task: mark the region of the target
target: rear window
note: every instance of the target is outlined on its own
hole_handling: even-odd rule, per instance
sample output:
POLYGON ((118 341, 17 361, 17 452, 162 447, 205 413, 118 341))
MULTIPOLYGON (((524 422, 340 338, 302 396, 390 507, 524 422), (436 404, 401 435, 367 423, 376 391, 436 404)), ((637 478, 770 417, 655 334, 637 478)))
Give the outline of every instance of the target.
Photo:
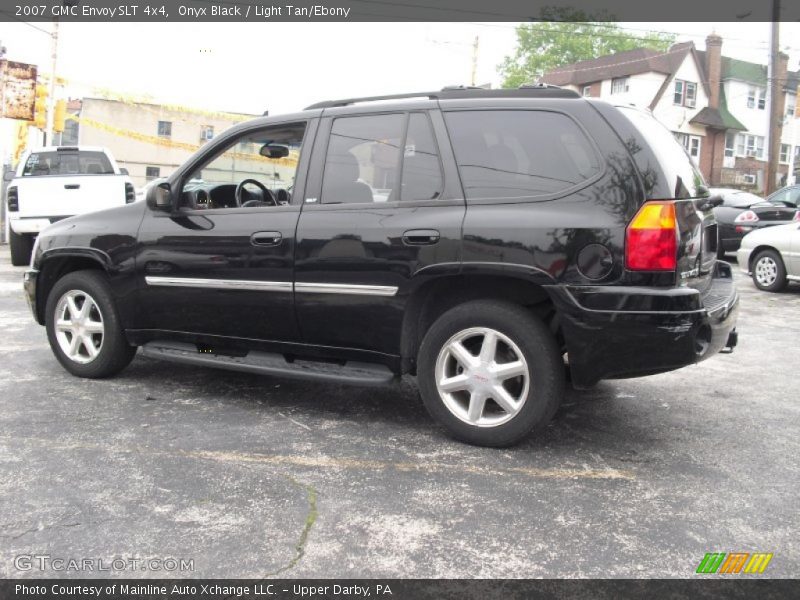
POLYGON ((632 107, 618 107, 619 111, 633 124, 648 144, 667 180, 666 184, 673 198, 685 198, 704 197, 708 195, 707 190, 701 189, 706 185, 703 177, 684 146, 677 141, 673 133, 665 126, 658 121, 648 112, 632 107))
POLYGON ((591 179, 602 172, 601 161, 591 142, 572 119, 560 113, 528 110, 498 110, 494 111, 453 111, 445 115, 461 177, 467 199, 511 199, 525 197, 547 196, 559 193, 591 179))
POLYGON ((113 174, 113 168, 107 156, 102 152, 87 151, 75 152, 63 152, 53 151, 32 153, 28 158, 23 169, 22 176, 77 175, 98 175, 113 174))

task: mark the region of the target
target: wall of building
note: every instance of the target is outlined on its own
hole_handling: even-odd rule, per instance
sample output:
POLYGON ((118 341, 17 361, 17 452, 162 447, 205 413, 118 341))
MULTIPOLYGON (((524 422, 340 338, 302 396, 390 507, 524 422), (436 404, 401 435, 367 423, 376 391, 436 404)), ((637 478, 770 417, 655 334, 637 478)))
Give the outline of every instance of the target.
POLYGON ((628 92, 622 93, 612 94, 612 79, 607 79, 602 81, 600 87, 600 97, 605 98, 611 98, 616 102, 629 103, 642 107, 648 107, 660 88, 666 76, 655 72, 651 72, 628 76, 628 92))
POLYGON ((80 114, 79 143, 83 145, 94 145, 108 147, 121 167, 127 168, 135 186, 140 187, 147 182, 147 167, 158 168, 160 177, 168 176, 191 156, 193 150, 171 147, 137 139, 98 127, 91 126, 91 121, 111 126, 117 130, 129 131, 158 138, 158 121, 172 122, 171 135, 166 139, 199 147, 206 142, 200 137, 203 126, 213 126, 215 136, 241 120, 236 114, 229 119, 175 110, 152 104, 137 104, 104 99, 84 98, 80 114))

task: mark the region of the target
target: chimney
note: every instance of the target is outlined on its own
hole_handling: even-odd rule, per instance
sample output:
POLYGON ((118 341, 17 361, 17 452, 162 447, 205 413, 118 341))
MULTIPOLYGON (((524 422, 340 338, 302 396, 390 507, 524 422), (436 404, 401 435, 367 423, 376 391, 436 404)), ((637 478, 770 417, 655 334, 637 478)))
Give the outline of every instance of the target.
POLYGON ((705 68, 710 92, 709 99, 709 107, 715 109, 719 108, 720 89, 721 79, 721 48, 723 40, 720 36, 712 32, 706 39, 706 61, 705 68))

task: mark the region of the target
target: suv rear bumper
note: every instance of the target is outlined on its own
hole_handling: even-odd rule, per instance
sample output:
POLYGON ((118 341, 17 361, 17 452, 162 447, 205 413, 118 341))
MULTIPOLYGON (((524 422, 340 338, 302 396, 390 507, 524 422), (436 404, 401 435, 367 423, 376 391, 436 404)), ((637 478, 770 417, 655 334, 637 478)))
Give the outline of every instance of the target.
POLYGON ((702 293, 692 288, 639 288, 568 286, 549 288, 558 308, 568 352, 573 385, 578 388, 590 387, 602 379, 634 377, 664 372, 699 362, 735 345, 737 338, 734 331, 739 309, 739 297, 733 282, 730 265, 718 260, 710 288, 702 293))

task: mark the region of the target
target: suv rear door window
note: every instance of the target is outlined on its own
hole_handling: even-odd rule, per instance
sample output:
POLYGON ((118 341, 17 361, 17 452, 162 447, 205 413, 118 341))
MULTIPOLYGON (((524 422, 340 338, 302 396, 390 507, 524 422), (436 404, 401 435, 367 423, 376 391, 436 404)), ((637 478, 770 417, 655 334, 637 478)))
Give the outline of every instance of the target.
POLYGON ((445 113, 446 120, 467 199, 497 199, 545 196, 557 194, 591 179, 602 172, 601 162, 591 142, 572 119, 560 113, 529 110, 495 110, 491 111, 458 111, 445 113))
POLYGON ((400 150, 406 118, 404 113, 337 118, 333 121, 325 164, 321 197, 322 202, 328 204, 386 202, 397 188, 400 159, 400 150))
POLYGON ((326 159, 321 197, 324 204, 386 202, 436 199, 442 195, 443 181, 439 154, 428 117, 423 113, 398 113, 338 118, 333 122, 326 159))
POLYGON ((51 151, 33 153, 28 157, 21 176, 75 175, 84 174, 98 175, 113 174, 113 168, 106 154, 102 152, 86 151, 76 152, 51 151))

